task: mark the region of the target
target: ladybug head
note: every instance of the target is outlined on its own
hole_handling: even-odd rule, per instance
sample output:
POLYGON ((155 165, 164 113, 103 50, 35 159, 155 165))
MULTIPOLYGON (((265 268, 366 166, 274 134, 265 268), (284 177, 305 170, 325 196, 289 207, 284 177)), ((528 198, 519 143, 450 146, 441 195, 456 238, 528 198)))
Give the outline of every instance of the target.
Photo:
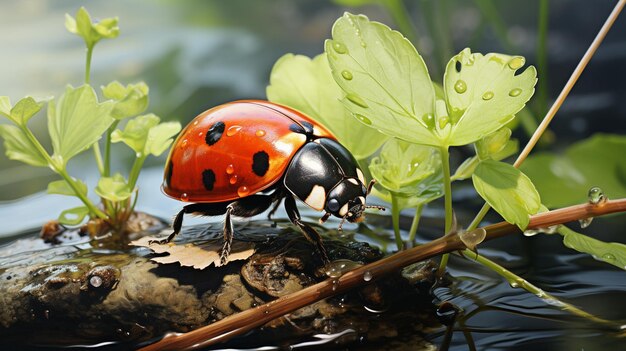
POLYGON ((342 219, 339 229, 340 231, 342 225, 345 220, 349 222, 356 223, 363 221, 364 217, 364 212, 366 208, 375 208, 384 209, 377 206, 366 206, 366 198, 375 182, 373 180, 367 188, 359 179, 353 178, 347 178, 342 181, 330 191, 325 204, 326 214, 321 218, 320 222, 324 222, 331 214, 342 219))

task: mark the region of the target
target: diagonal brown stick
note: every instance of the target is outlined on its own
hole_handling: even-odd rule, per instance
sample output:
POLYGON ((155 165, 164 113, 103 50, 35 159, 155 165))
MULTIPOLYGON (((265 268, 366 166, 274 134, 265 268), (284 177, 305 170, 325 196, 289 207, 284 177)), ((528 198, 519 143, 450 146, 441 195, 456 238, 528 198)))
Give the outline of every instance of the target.
MULTIPOLYGON (((320 300, 345 292, 383 277, 411 264, 443 254, 467 248, 460 240, 457 234, 452 233, 423 245, 399 252, 367 265, 362 266, 346 273, 337 279, 328 279, 299 291, 282 297, 263 305, 238 313, 206 326, 184 334, 169 335, 157 342, 142 348, 143 351, 156 350, 168 350, 197 349, 225 341, 237 335, 241 335, 274 319, 320 300), (365 281, 366 272, 368 277, 365 281)), ((617 212, 626 212, 626 198, 604 202, 598 205, 590 204, 581 204, 535 215, 530 218, 529 229, 543 228, 585 218, 599 216, 617 212)), ((517 227, 505 222, 501 222, 484 227, 487 232, 487 240, 521 232, 517 227)))

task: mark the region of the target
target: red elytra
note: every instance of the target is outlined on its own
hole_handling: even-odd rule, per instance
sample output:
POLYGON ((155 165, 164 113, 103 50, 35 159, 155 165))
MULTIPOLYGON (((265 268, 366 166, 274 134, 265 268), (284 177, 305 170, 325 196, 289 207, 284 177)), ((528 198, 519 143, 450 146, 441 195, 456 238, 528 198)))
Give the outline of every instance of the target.
POLYGON ((291 130, 296 126, 303 127, 303 121, 313 126, 314 135, 335 140, 334 136, 324 127, 307 116, 291 108, 261 100, 241 100, 218 106, 201 113, 183 130, 173 144, 166 165, 165 177, 162 189, 167 196, 186 202, 220 202, 234 200, 260 192, 272 186, 281 179, 293 156, 307 141, 305 135, 291 130))

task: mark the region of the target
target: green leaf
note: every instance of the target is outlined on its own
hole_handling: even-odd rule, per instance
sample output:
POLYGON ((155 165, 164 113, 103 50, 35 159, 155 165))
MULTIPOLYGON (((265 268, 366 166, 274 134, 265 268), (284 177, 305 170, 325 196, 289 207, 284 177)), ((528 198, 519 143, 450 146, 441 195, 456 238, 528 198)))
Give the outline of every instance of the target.
POLYGON ((150 129, 147 142, 145 148, 145 154, 151 154, 155 156, 159 156, 165 151, 169 148, 173 141, 173 137, 181 131, 181 126, 179 122, 166 122, 158 125, 150 129))
POLYGON ((624 154, 626 147, 626 135, 596 134, 590 138, 571 145, 564 153, 541 152, 531 156, 522 164, 521 168, 532 180, 541 195, 543 203, 550 208, 564 207, 587 201, 587 191, 594 186, 599 186, 609 198, 615 198, 626 197, 626 158, 624 154))
POLYGON ((99 181, 95 189, 96 194, 105 199, 116 202, 125 200, 129 198, 132 194, 132 189, 130 189, 124 178, 121 174, 117 173, 112 177, 102 177, 99 181))
POLYGON ((541 205, 539 194, 530 179, 519 170, 511 165, 505 163, 492 160, 486 160, 480 162, 472 176, 474 186, 483 199, 492 207, 509 223, 515 224, 523 230, 528 224, 530 215, 536 214, 539 210, 541 205))
POLYGON ((524 65, 525 61, 523 57, 491 53, 484 55, 472 52, 467 48, 449 60, 444 77, 444 85, 451 122, 454 126, 450 135, 449 145, 464 145, 476 141, 501 128, 514 118, 515 114, 523 108, 534 92, 534 87, 537 80, 535 67, 530 66, 521 73, 516 75, 516 71, 524 65))
POLYGON ((443 177, 440 154, 436 148, 409 143, 396 139, 389 139, 383 146, 379 155, 373 158, 369 166, 370 173, 377 182, 377 187, 384 196, 385 191, 403 199, 401 208, 412 207, 429 202, 443 195, 443 177))
POLYGON ((65 210, 59 215, 58 219, 60 223, 64 225, 68 225, 72 226, 81 224, 85 218, 89 213, 89 209, 83 205, 79 207, 71 208, 72 209, 65 210))
POLYGON ((88 47, 93 47, 97 42, 103 38, 116 38, 119 34, 118 20, 117 17, 104 19, 99 22, 93 22, 89 14, 85 8, 81 7, 76 14, 76 18, 74 18, 68 14, 65 15, 65 28, 71 33, 76 34, 82 37, 88 47))
POLYGON ((508 157, 516 153, 519 147, 519 142, 515 139, 509 139, 512 131, 506 127, 488 135, 475 143, 475 148, 478 155, 466 159, 457 169, 452 177, 452 181, 459 180, 463 180, 469 178, 473 173, 481 160, 485 160, 490 159, 499 161, 508 157))
POLYGON ((67 87, 65 92, 59 99, 57 103, 51 102, 48 109, 48 126, 54 151, 54 157, 62 160, 63 165, 77 154, 85 150, 98 141, 114 120, 110 116, 110 112, 113 106, 111 102, 98 103, 94 90, 88 85, 84 85, 78 88, 67 87))
POLYGON ((116 119, 120 119, 135 116, 145 111, 148 105, 148 94, 149 90, 147 85, 143 82, 135 84, 130 84, 125 87, 120 83, 116 81, 114 81, 105 86, 101 87, 103 94, 106 98, 115 100, 115 105, 111 113, 111 116, 116 119))
POLYGON ((28 164, 34 166, 44 167, 48 166, 48 163, 44 156, 40 154, 35 146, 33 146, 24 131, 18 127, 11 125, 0 125, 0 135, 4 140, 4 146, 6 154, 9 159, 20 161, 28 164))
POLYGON ((478 156, 481 160, 491 159, 492 155, 496 154, 503 150, 506 147, 507 143, 510 139, 512 132, 508 127, 504 127, 486 136, 479 140, 475 144, 476 152, 478 156))
POLYGON ((454 173, 451 178, 452 181, 461 180, 467 179, 471 177, 481 160, 477 156, 473 156, 468 158, 458 167, 454 173))
POLYGON ((558 231, 563 237, 563 241, 564 245, 579 252, 590 254, 596 259, 613 265, 621 269, 626 270, 626 245, 614 242, 607 243, 574 231, 566 227, 561 226, 558 231))
POLYGON ((44 103, 35 101, 32 97, 26 97, 18 101, 15 106, 11 107, 10 99, 3 95, 0 99, 0 113, 8 118, 17 125, 26 126, 29 119, 33 117, 36 113, 40 111, 44 103))
POLYGON ((144 153, 147 140, 150 129, 158 125, 160 121, 159 117, 153 114, 147 114, 129 120, 124 129, 124 131, 116 130, 112 133, 111 138, 112 142, 123 142, 137 153, 144 153))
POLYGON ((409 41, 401 34, 378 22, 369 21, 366 16, 347 13, 335 22, 332 31, 333 40, 326 40, 325 49, 334 79, 346 94, 345 105, 361 122, 386 134, 411 142, 437 146, 442 145, 441 139, 435 126, 433 114, 435 110, 435 92, 424 61, 409 41))
POLYGON ((357 159, 363 159, 374 153, 388 137, 374 129, 358 122, 344 106, 341 101, 345 96, 344 92, 338 87, 332 76, 326 55, 321 54, 312 59, 301 55, 285 54, 275 64, 270 75, 270 84, 267 88, 268 100, 292 107, 304 113, 328 128, 357 159))
MULTIPOLYGON (((71 196, 78 196, 74 191, 68 184, 65 180, 58 180, 49 183, 47 189, 47 194, 55 194, 71 196)), ((88 191, 87 185, 83 181, 79 179, 72 178, 77 186, 81 194, 85 196, 87 195, 88 191)))

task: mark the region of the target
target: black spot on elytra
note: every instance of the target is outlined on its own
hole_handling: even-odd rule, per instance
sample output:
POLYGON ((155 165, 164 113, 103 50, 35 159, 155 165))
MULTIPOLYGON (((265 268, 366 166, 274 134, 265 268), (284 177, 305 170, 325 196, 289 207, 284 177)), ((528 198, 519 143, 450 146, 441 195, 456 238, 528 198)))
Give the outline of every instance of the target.
POLYGON ((460 61, 456 61, 455 66, 456 71, 459 73, 461 72, 462 66, 461 62, 460 61))
POLYGON ((223 121, 218 121, 210 127, 206 134, 206 135, 205 139, 207 144, 211 146, 212 145, 219 141, 222 136, 225 129, 225 125, 223 121))
POLYGON ((305 134, 313 134, 314 128, 312 124, 306 121, 299 121, 300 124, 294 123, 291 124, 289 128, 292 131, 296 133, 305 134))
POLYGON ((269 155, 264 151, 259 151, 253 155, 253 160, 252 169, 255 174, 261 177, 265 175, 269 168, 269 155))
POLYGON ((205 188, 210 191, 213 190, 215 181, 216 180, 215 175, 215 174, 211 169, 207 169, 202 173, 202 177, 203 183, 205 188))
POLYGON ((168 187, 171 186, 171 180, 174 166, 172 161, 170 159, 170 161, 166 169, 166 184, 168 187))

